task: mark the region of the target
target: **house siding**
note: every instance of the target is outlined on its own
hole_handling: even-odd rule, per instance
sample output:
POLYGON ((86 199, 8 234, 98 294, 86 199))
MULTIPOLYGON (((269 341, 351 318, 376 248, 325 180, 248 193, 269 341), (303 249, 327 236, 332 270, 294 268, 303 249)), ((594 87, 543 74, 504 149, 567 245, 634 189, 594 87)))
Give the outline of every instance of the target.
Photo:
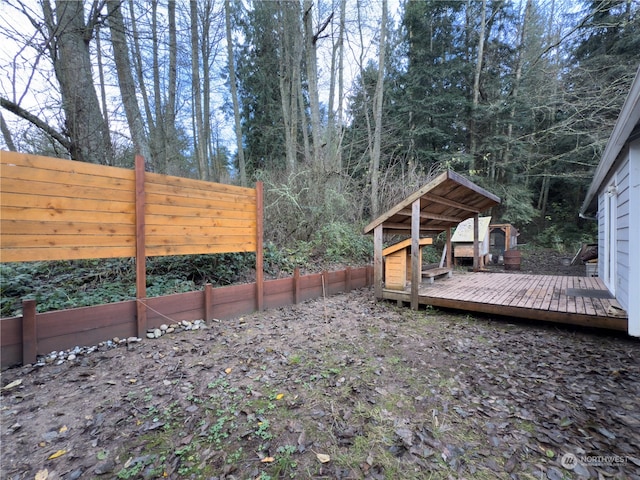
POLYGON ((629 302, 629 193, 629 156, 628 153, 616 173, 616 183, 618 192, 617 197, 616 226, 617 226, 616 237, 616 296, 622 307, 628 310, 629 302))
POLYGON ((629 143, 628 192, 627 214, 628 224, 628 241, 626 245, 628 257, 628 302, 626 308, 628 315, 628 331, 629 335, 640 337, 640 219, 640 138, 637 138, 629 143), (632 248, 637 249, 632 252, 632 248))
POLYGON ((616 278, 612 280, 615 284, 615 295, 622 308, 628 311, 629 301, 629 264, 630 240, 629 225, 630 219, 629 214, 630 210, 629 169, 630 164, 629 151, 625 149, 615 171, 603 183, 598 194, 598 267, 599 277, 605 278, 606 265, 605 244, 605 231, 606 227, 605 214, 605 204, 608 186, 614 183, 617 188, 617 193, 615 217, 616 228, 615 237, 615 258, 616 268, 615 272, 616 278))
POLYGON ((604 277, 604 266, 605 252, 604 239, 605 235, 604 202, 604 194, 601 190, 598 194, 598 205, 597 209, 598 229, 598 267, 599 277, 604 277))

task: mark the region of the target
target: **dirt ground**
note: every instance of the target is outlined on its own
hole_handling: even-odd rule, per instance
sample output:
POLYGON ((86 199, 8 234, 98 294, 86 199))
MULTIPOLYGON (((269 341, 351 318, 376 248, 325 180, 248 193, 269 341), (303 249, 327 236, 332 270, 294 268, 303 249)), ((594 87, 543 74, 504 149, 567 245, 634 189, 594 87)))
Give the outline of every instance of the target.
POLYGON ((640 478, 640 341, 608 333, 426 309, 417 311, 374 300, 372 290, 366 289, 226 321, 210 322, 207 329, 177 333, 112 348, 106 346, 58 365, 16 367, 2 373, 1 439, 2 449, 1 470, 3 479, 156 478, 235 479, 317 478, 346 479, 515 479, 640 478))

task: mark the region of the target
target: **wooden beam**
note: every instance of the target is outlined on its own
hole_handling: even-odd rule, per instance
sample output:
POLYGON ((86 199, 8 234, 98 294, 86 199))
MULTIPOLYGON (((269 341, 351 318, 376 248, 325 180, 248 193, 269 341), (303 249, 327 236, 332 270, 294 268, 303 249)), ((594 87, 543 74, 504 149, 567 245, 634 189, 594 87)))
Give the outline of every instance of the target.
MULTIPOLYGON (((421 234, 437 235, 438 234, 445 231, 447 227, 440 227, 442 228, 432 229, 431 228, 427 229, 421 228, 420 231, 421 234)), ((410 229, 405 230, 387 229, 386 226, 384 230, 387 235, 406 235, 410 233, 410 229)))
POLYGON ((480 210, 476 208, 462 203, 447 199, 443 197, 433 194, 423 194, 422 198, 431 202, 440 204, 467 211, 475 213, 480 213, 480 210))
POLYGON ((421 261, 420 254, 421 252, 419 240, 420 230, 420 199, 418 198, 412 203, 412 213, 411 246, 411 308, 415 310, 419 309, 419 289, 422 277, 421 272, 421 261))
MULTIPOLYGON (((419 218, 431 220, 437 220, 456 224, 466 219, 463 217, 456 217, 434 214, 426 212, 419 212, 419 218)), ((398 212, 399 215, 413 216, 412 212, 413 208, 411 210, 407 209, 398 212)))
POLYGON ((136 190, 135 201, 136 223, 136 302, 137 336, 143 339, 146 335, 147 323, 147 312, 145 303, 146 297, 146 254, 145 247, 146 243, 145 236, 145 159, 139 155, 135 155, 135 186, 136 190))
MULTIPOLYGON (((386 230, 402 230, 411 231, 411 223, 389 222, 385 222, 383 225, 386 230)), ((430 225, 427 227, 421 226, 420 229, 421 233, 435 232, 439 233, 445 230, 449 226, 445 225, 430 225)))
POLYGON ((259 181, 256 184, 256 267, 256 308, 258 312, 263 311, 264 307, 264 285, 263 262, 263 237, 264 233, 263 216, 263 183, 259 181))
POLYGON ((383 258, 382 254, 383 246, 383 225, 377 225, 374 230, 374 288, 375 296, 378 300, 382 298, 383 265, 383 258))

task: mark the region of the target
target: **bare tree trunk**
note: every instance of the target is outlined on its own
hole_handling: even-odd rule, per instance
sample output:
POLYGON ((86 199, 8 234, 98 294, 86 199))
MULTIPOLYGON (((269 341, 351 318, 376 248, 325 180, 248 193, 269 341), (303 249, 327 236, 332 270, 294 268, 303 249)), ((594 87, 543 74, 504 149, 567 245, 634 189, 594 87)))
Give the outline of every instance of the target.
POLYGON ((131 26, 133 41, 133 47, 134 53, 132 57, 137 80, 141 95, 150 136, 150 144, 152 152, 152 158, 148 161, 155 161, 155 147, 154 140, 156 128, 154 118, 152 112, 143 72, 143 63, 135 14, 133 0, 129 0, 129 5, 131 26))
POLYGON ((9 151, 17 151, 10 131, 0 111, 0 129, 2 133, 5 143, 9 151))
POLYGON ((95 27, 97 13, 94 9, 90 12, 86 24, 83 2, 72 2, 56 0, 56 20, 54 21, 51 6, 48 0, 41 2, 49 34, 49 38, 56 77, 60 85, 66 128, 71 141, 70 153, 74 159, 94 163, 113 164, 113 151, 109 131, 102 115, 93 80, 89 46, 95 27))
POLYGON ((210 95, 209 60, 210 24, 209 17, 211 4, 209 0, 204 1, 200 0, 200 4, 203 9, 201 21, 200 40, 200 44, 202 64, 202 74, 201 79, 202 83, 202 87, 203 127, 201 142, 205 157, 205 163, 207 172, 206 176, 207 180, 212 178, 212 167, 211 162, 212 154, 212 150, 210 142, 211 135, 210 104, 210 95))
POLYGON ((107 5, 109 17, 109 26, 117 75, 123 104, 133 143, 136 154, 142 155, 146 162, 151 162, 151 158, 149 146, 142 117, 137 100, 136 90, 130 62, 120 0, 108 0, 107 5))
POLYGON ((102 111, 105 122, 109 129, 109 121, 107 104, 106 95, 106 89, 104 72, 104 68, 102 58, 102 51, 100 29, 101 31, 99 24, 96 28, 96 44, 97 62, 98 72, 100 87, 100 96, 102 104, 102 111))
POLYGON ((318 32, 314 34, 313 25, 313 0, 304 0, 303 7, 303 17, 305 44, 305 59, 307 74, 308 91, 311 122, 313 163, 319 166, 323 163, 322 153, 321 124, 317 76, 317 47, 316 43, 321 32, 328 25, 328 21, 321 26, 318 32))
POLYGON ((280 54, 279 59, 279 84, 282 112, 285 134, 285 151, 287 171, 291 172, 295 171, 297 156, 298 110, 298 85, 300 81, 300 34, 299 25, 300 17, 299 4, 295 2, 283 2, 279 15, 279 21, 278 25, 280 54))
POLYGON ((204 129, 202 105, 202 98, 200 80, 200 60, 198 48, 198 25, 197 0, 190 0, 190 12, 191 22, 190 29, 191 33, 192 75, 192 101, 194 105, 195 124, 194 137, 194 152, 197 161, 199 172, 199 178, 203 180, 208 180, 208 172, 205 145, 207 141, 207 137, 204 133, 204 129))
POLYGON ((240 182, 242 186, 246 187, 247 183, 246 170, 243 145, 243 137, 240 113, 237 89, 233 49, 231 25, 230 0, 225 0, 225 19, 228 63, 231 91, 234 115, 235 131, 238 163, 240 182))
POLYGON ((156 171, 166 174, 167 166, 167 153, 164 147, 164 139, 165 135, 162 108, 161 82, 160 78, 159 57, 160 46, 158 35, 158 0, 151 0, 152 22, 152 68, 154 109, 155 123, 156 128, 151 133, 151 142, 154 147, 156 171))
MULTIPOLYGON (((369 162, 371 162, 371 153, 373 149, 373 135, 371 123, 371 115, 370 100, 367 88, 363 80, 363 109, 365 121, 365 127, 367 142, 367 147, 358 162, 358 163, 363 162, 367 155, 369 156, 369 162)), ((356 4, 358 32, 360 44, 364 45, 363 23, 362 14, 363 5, 359 1, 356 4)), ((365 50, 360 48, 358 63, 360 78, 364 80, 365 76, 365 68, 364 64, 365 60, 365 50)), ((361 203, 359 216, 362 217, 364 209, 365 196, 363 194, 361 203)), ((368 181, 371 182, 371 172, 367 172, 369 173, 368 181)))
POLYGON ((385 67, 386 32, 387 22, 387 0, 382 0, 382 14, 380 32, 380 40, 378 60, 378 74, 373 104, 374 104, 374 140, 370 166, 371 178, 371 203, 373 216, 376 217, 379 213, 379 177, 381 146, 382 119, 385 67))
POLYGON ((178 137, 176 127, 176 103, 177 81, 177 40, 176 17, 176 4, 175 0, 169 0, 167 6, 168 25, 169 35, 169 75, 167 89, 167 102, 164 111, 164 116, 162 120, 164 125, 164 137, 163 135, 166 165, 165 171, 171 163, 177 159, 179 149, 178 144, 178 137))
POLYGON ((336 146, 336 164, 338 170, 342 171, 342 149, 341 147, 343 135, 343 107, 344 85, 344 42, 346 23, 346 0, 342 0, 340 4, 339 40, 338 91, 337 122, 337 126, 339 133, 339 140, 336 146))
POLYGON ((513 135, 513 124, 515 120, 516 108, 516 104, 519 91, 519 87, 522 75, 522 70, 524 61, 526 33, 531 12, 532 6, 532 0, 528 0, 526 5, 522 23, 520 27, 519 38, 518 53, 516 58, 515 79, 511 95, 512 108, 511 108, 507 130, 507 142, 505 151, 503 157, 503 163, 505 166, 510 162, 511 148, 511 142, 513 135))
POLYGON ((301 119, 302 129, 301 127, 302 132, 304 152, 304 156, 305 162, 309 163, 309 164, 313 162, 311 151, 311 147, 309 138, 309 134, 307 126, 308 124, 307 111, 304 100, 302 87, 302 83, 300 80, 295 86, 297 93, 298 101, 298 105, 301 119))
MULTIPOLYGON (((482 0, 481 13, 481 19, 478 44, 478 51, 474 76, 471 119, 470 120, 471 125, 470 132, 471 137, 470 148, 470 152, 476 163, 475 157, 477 148, 477 140, 478 132, 476 131, 477 127, 475 120, 479 101, 480 81, 480 77, 482 69, 486 28, 486 6, 487 0, 482 0)), ((477 163, 474 168, 478 169, 477 163)))

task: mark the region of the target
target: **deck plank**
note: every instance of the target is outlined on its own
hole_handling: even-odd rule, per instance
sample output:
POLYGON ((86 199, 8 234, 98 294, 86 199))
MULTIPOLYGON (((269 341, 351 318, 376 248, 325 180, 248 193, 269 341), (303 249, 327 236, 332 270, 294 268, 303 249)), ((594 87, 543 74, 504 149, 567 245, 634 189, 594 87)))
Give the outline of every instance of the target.
POLYGON ((487 273, 480 277, 483 283, 483 288, 482 295, 479 295, 476 301, 487 303, 493 303, 498 295, 505 287, 509 285, 510 280, 509 276, 497 273, 487 273))
POLYGON ((501 286, 500 290, 494 299, 495 304, 505 306, 509 304, 515 295, 517 295, 520 289, 526 289, 527 281, 525 275, 511 274, 505 274, 507 282, 501 286))

